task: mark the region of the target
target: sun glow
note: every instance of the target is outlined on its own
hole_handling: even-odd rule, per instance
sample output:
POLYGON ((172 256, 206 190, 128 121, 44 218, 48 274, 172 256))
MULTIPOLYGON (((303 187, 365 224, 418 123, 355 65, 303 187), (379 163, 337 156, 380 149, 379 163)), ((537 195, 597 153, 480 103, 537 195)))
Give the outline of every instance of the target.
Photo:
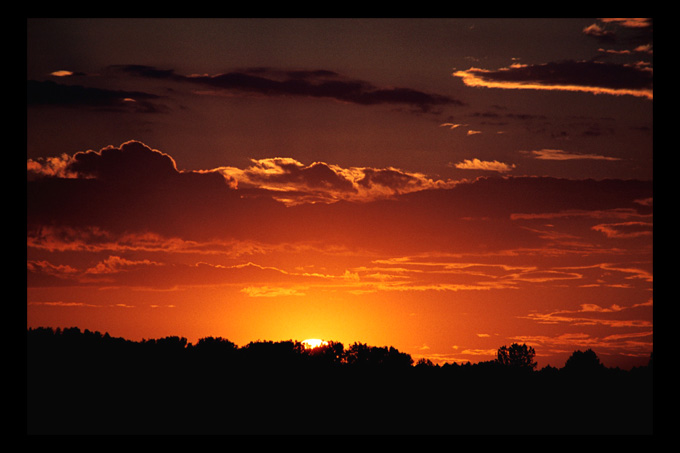
POLYGON ((323 346, 328 344, 328 342, 323 340, 317 339, 307 339, 302 341, 303 346, 304 345, 305 349, 313 349, 318 347, 323 346))

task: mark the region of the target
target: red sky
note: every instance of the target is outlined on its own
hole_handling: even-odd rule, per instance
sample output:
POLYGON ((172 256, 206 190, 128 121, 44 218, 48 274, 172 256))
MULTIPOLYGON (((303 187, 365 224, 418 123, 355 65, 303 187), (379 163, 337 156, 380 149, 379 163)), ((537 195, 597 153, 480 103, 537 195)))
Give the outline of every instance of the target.
POLYGON ((315 338, 389 346, 438 363, 492 360, 498 347, 520 341, 535 347, 539 364, 561 367, 573 350, 593 349, 607 366, 646 365, 653 348, 652 21, 594 19, 479 19, 289 19, 27 20, 27 326, 80 327, 137 340, 178 334, 194 342, 205 336, 221 336, 241 345, 253 341, 315 338))

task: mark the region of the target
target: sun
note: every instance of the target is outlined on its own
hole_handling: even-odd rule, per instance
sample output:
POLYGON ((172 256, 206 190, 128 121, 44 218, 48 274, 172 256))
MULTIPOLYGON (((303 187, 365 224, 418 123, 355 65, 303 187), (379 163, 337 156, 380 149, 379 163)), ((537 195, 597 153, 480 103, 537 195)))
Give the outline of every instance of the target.
POLYGON ((313 349, 318 347, 323 346, 328 344, 328 342, 320 339, 307 339, 302 341, 303 346, 304 345, 305 349, 313 349))

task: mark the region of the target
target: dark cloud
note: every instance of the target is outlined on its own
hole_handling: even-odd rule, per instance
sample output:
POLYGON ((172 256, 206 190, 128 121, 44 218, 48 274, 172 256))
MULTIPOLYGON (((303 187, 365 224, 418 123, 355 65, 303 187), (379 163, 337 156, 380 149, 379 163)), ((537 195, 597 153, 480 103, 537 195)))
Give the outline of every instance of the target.
POLYGON ((584 28, 583 33, 608 44, 617 43, 630 46, 631 45, 650 44, 653 40, 653 20, 650 18, 603 18, 584 28))
POLYGON ((402 87, 380 88, 365 81, 348 79, 335 72, 326 70, 312 70, 284 71, 267 68, 258 68, 212 75, 181 76, 172 70, 161 70, 148 66, 131 65, 113 67, 137 76, 194 83, 215 89, 270 96, 287 96, 325 98, 363 105, 394 104, 409 105, 426 111, 436 106, 449 105, 462 105, 461 101, 445 96, 402 87))
POLYGON ((53 81, 43 81, 27 80, 27 106, 54 106, 77 107, 88 107, 118 111, 138 111, 151 113, 162 111, 162 107, 153 103, 160 98, 153 94, 136 91, 111 90, 75 85, 60 84, 53 81))
POLYGON ((618 64, 587 61, 565 61, 534 65, 519 66, 503 70, 487 72, 477 74, 488 80, 492 80, 508 82, 532 82, 549 85, 567 85, 588 86, 619 89, 651 89, 653 77, 649 71, 640 70, 633 67, 618 64))
POLYGON ((326 189, 330 191, 355 192, 352 183, 323 162, 316 162, 307 166, 291 159, 277 158, 279 159, 266 159, 255 161, 255 165, 248 172, 249 179, 254 183, 260 183, 266 185, 305 187, 311 189, 326 189))
POLYGON ((66 171, 74 173, 83 178, 94 178, 111 181, 116 180, 120 181, 131 180, 146 180, 150 179, 165 180, 178 174, 175 161, 168 155, 156 150, 151 149, 140 142, 132 141, 124 144, 119 147, 107 147, 98 152, 90 151, 76 153, 66 167, 66 171))
POLYGON ((404 172, 394 169, 370 169, 368 168, 363 170, 363 177, 357 183, 362 186, 367 187, 371 187, 377 185, 397 190, 409 186, 416 186, 418 187, 423 185, 422 179, 404 172))
POLYGON ((173 158, 133 140, 118 147, 108 147, 98 152, 92 151, 77 153, 71 157, 65 156, 61 165, 55 165, 52 159, 46 171, 47 177, 41 177, 40 162, 30 162, 29 170, 36 175, 27 181, 28 230, 48 224, 57 226, 101 228, 106 231, 129 232, 153 231, 171 236, 186 234, 190 237, 194 231, 210 236, 217 234, 212 228, 219 228, 219 223, 203 222, 203 219, 220 219, 226 223, 239 203, 239 197, 222 174, 213 172, 185 172, 177 171, 173 158), (51 170, 56 167, 61 168, 58 173, 51 170))
MULTIPOLYGON (((202 241, 213 240, 248 240, 272 243, 310 241, 388 250, 416 251, 423 248, 462 251, 483 244, 491 248, 540 246, 537 235, 513 223, 512 215, 624 209, 650 214, 652 208, 635 201, 652 198, 652 182, 613 180, 586 180, 576 181, 541 177, 483 178, 445 188, 434 188, 363 201, 338 201, 334 203, 299 203, 289 206, 274 200, 283 192, 275 188, 251 197, 253 189, 233 187, 221 172, 183 172, 177 170, 171 157, 137 142, 130 142, 117 147, 110 147, 98 152, 78 153, 65 163, 69 177, 45 177, 27 181, 27 219, 29 237, 39 237, 41 228, 86 228, 118 235, 154 233, 163 237, 202 241)), ((276 177, 305 183, 293 187, 314 186, 307 194, 315 194, 321 186, 331 192, 338 189, 349 190, 350 186, 338 179, 337 171, 325 164, 302 166, 293 161, 278 163, 276 169, 288 169, 276 177)), ((363 170, 363 178, 354 187, 375 186, 384 187, 403 186, 416 182, 413 177, 394 170, 363 170)))
POLYGON ((576 180, 546 177, 489 177, 477 179, 471 182, 461 183, 450 189, 437 191, 417 192, 405 196, 411 203, 440 204, 441 208, 447 206, 452 210, 459 212, 461 216, 471 216, 504 217, 519 213, 550 213, 573 210, 597 211, 624 208, 648 212, 652 210, 640 205, 636 200, 652 198, 652 182, 633 180, 596 180, 592 179, 576 180))
POLYGON ((181 76, 175 74, 174 70, 161 70, 154 67, 143 65, 136 65, 133 64, 129 65, 111 65, 109 68, 113 70, 119 70, 137 76, 158 79, 176 79, 181 80, 181 76))
POLYGON ((544 120, 548 118, 545 115, 527 114, 522 113, 518 114, 513 113, 509 113, 505 115, 508 118, 510 118, 522 120, 544 120))

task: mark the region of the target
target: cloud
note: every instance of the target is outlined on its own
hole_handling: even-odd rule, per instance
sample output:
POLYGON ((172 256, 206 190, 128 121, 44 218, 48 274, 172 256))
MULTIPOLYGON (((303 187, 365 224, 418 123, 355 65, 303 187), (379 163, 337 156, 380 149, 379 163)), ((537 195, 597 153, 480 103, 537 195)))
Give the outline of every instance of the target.
MULTIPOLYGON (((649 18, 600 18, 594 23, 583 29, 584 34, 616 48, 598 49, 606 56, 644 58, 653 54, 653 21, 649 18)), ((629 66, 641 69, 651 68, 653 63, 642 61, 633 61, 629 59, 629 66)))
MULTIPOLYGON (((606 263, 589 266, 563 266, 572 259, 562 254, 552 254, 550 248, 546 247, 540 250, 523 249, 519 248, 500 253, 473 251, 458 253, 448 253, 436 252, 374 260, 375 268, 364 268, 359 274, 361 281, 367 288, 371 284, 375 290, 475 290, 513 290, 536 286, 553 286, 558 288, 568 286, 583 288, 606 287, 629 287, 636 286, 642 289, 650 289, 653 278, 650 270, 644 270, 650 263, 639 263, 635 266, 622 264, 617 265, 606 263), (385 279, 378 281, 371 277, 373 271, 378 270, 385 275, 395 275, 395 280, 385 279)), ((596 311, 593 304, 585 304, 589 311, 596 311)), ((610 253, 607 249, 594 252, 599 254, 610 253)), ((582 251, 576 251, 573 256, 582 256, 582 251)), ((617 249, 615 256, 621 251, 617 249)))
POLYGON ((513 64, 509 67, 492 70, 473 68, 454 72, 453 76, 461 78, 467 86, 509 89, 525 89, 587 92, 595 94, 624 95, 638 96, 649 99, 653 99, 652 71, 645 68, 620 64, 591 61, 572 61, 567 61, 530 65, 513 64))
POLYGON ((567 272, 549 269, 545 270, 518 273, 512 276, 512 281, 519 282, 542 283, 566 280, 579 280, 583 277, 581 274, 572 272, 567 272))
POLYGON ((592 316, 585 316, 604 313, 611 313, 611 311, 598 311, 588 310, 590 311, 566 312, 568 311, 543 314, 533 313, 527 315, 525 319, 530 319, 542 324, 553 324, 564 323, 576 326, 590 326, 601 325, 609 327, 622 328, 649 328, 653 327, 653 323, 651 319, 613 319, 599 318, 592 316), (581 315, 574 314, 579 312, 581 315))
POLYGON ((116 256, 110 256, 105 260, 98 263, 94 266, 85 270, 85 274, 96 274, 94 275, 116 273, 128 270, 155 265, 160 265, 160 264, 146 259, 144 260, 130 260, 116 256))
MULTIPOLYGON (((602 48, 598 49, 598 52, 602 52, 606 54, 619 55, 631 55, 635 53, 648 54, 652 54, 653 50, 652 46, 648 44, 644 45, 640 45, 636 47, 631 50, 625 49, 621 50, 609 49, 604 49, 602 48)), ((649 65, 649 63, 643 62, 639 62, 637 63, 641 68, 649 65)))
POLYGON ((600 25, 595 23, 588 26, 583 29, 583 33, 590 36, 603 40, 610 40, 614 38, 614 31, 607 30, 600 25))
POLYGON ((166 79, 193 84, 216 90, 263 96, 281 96, 322 98, 362 105, 397 104, 409 105, 426 112, 436 106, 451 105, 462 105, 461 101, 445 96, 402 87, 378 87, 368 82, 344 77, 336 72, 325 70, 280 70, 269 68, 256 68, 211 75, 180 75, 171 70, 160 70, 150 66, 130 65, 112 66, 112 68, 139 76, 160 79, 166 79))
POLYGON ((89 107, 104 110, 123 112, 132 112, 155 113, 165 111, 163 107, 155 102, 161 97, 150 93, 135 91, 112 90, 74 85, 68 85, 57 83, 53 81, 41 81, 27 80, 27 106, 89 107))
POLYGON ((79 271, 72 266, 68 265, 55 265, 47 261, 43 260, 27 260, 27 270, 30 272, 42 273, 47 275, 56 276, 64 276, 75 275, 79 271))
POLYGON ((536 159, 543 160, 555 160, 559 161, 574 160, 597 160, 616 161, 620 160, 619 158, 609 157, 600 155, 590 154, 569 153, 562 150, 552 149, 540 149, 542 150, 525 151, 521 151, 521 153, 527 154, 536 159))
POLYGON ((494 171, 504 173, 511 171, 515 168, 515 164, 508 164, 497 161, 482 161, 476 158, 471 159, 473 160, 466 159, 463 161, 452 165, 456 168, 466 170, 471 170, 494 171))
POLYGON ((436 180, 421 173, 408 172, 392 167, 385 168, 355 167, 344 168, 337 165, 320 162, 304 164, 293 158, 280 158, 251 159, 252 165, 244 169, 233 167, 222 167, 216 169, 240 188, 253 188, 269 191, 272 197, 290 206, 296 204, 312 202, 333 202, 341 200, 367 201, 391 197, 401 194, 428 189, 449 187, 456 183, 450 181, 436 180))
POLYGON ((343 174, 340 168, 321 162, 315 162, 309 165, 305 165, 292 158, 265 158, 267 159, 252 160, 253 165, 243 171, 235 168, 221 168, 222 173, 231 176, 239 183, 244 183, 261 188, 275 190, 300 190, 351 193, 357 192, 351 181, 343 174))
MULTIPOLYGON (((652 181, 612 180, 568 180, 555 178, 494 176, 439 186, 426 176, 393 168, 344 167, 321 162, 306 164, 286 157, 252 161, 246 168, 221 171, 186 172, 170 155, 137 142, 57 158, 61 161, 37 161, 30 167, 34 178, 27 181, 27 286, 31 299, 38 301, 43 287, 63 292, 54 299, 70 300, 71 288, 133 290, 137 294, 180 289, 188 294, 196 290, 225 294, 225 303, 276 300, 363 300, 370 293, 387 300, 460 299, 462 311, 472 310, 466 301, 500 302, 509 317, 520 317, 525 325, 546 324, 612 329, 623 335, 631 329, 652 329, 650 306, 632 307, 652 290, 651 238, 644 236, 613 241, 606 236, 607 228, 630 234, 646 227, 625 222, 651 223, 651 203, 652 181), (504 303, 523 300, 524 290, 539 295, 555 289, 554 308, 546 308, 536 301, 504 303), (559 306, 562 295, 571 288, 580 292, 579 306, 559 306), (299 202, 314 192, 326 200, 322 203, 299 202), (290 204, 276 201, 281 195, 298 201, 290 204), (608 290, 617 292, 612 298, 597 299, 608 290), (381 189, 393 194, 388 197, 375 196, 381 189), (631 288, 633 296, 624 296, 621 288, 631 288), (344 194, 347 198, 331 199, 330 194, 344 194)), ((499 332, 498 323, 468 333, 499 332)))
POLYGON ((154 233, 166 237, 181 237, 191 240, 191 231, 215 236, 218 232, 204 230, 208 228, 218 228, 217 225, 189 221, 191 214, 196 218, 221 218, 225 215, 214 212, 216 205, 235 210, 242 203, 234 190, 230 190, 230 182, 219 172, 179 171, 173 158, 139 142, 129 141, 118 147, 109 146, 99 151, 86 151, 49 160, 34 159, 27 162, 28 230, 49 225, 60 228, 67 227, 87 229, 91 232, 102 231, 106 234, 154 233))
POLYGON ((73 266, 56 265, 44 260, 31 260, 27 262, 28 287, 46 286, 93 285, 104 285, 108 287, 130 287, 148 289, 186 288, 200 286, 216 286, 235 285, 239 286, 263 282, 284 284, 299 281, 318 282, 326 277, 319 275, 293 273, 274 267, 248 262, 229 265, 213 264, 204 262, 186 263, 153 261, 148 259, 132 260, 117 256, 110 256, 90 267, 77 268, 73 266))
POLYGON ((553 336, 539 335, 525 335, 512 337, 514 340, 534 345, 538 351, 542 351, 542 355, 549 355, 553 353, 563 355, 565 360, 576 350, 593 349, 606 365, 606 357, 612 355, 621 355, 631 357, 649 358, 653 348, 653 332, 651 328, 643 328, 640 332, 634 332, 620 333, 608 335, 595 335, 583 332, 575 333, 567 333, 553 336))
POLYGON ((609 238, 633 238, 645 236, 652 236, 653 232, 653 225, 648 222, 642 222, 631 221, 626 222, 607 224, 599 224, 592 227, 592 229, 603 233, 609 238))
POLYGON ((56 77, 69 77, 77 75, 84 75, 82 74, 77 74, 72 71, 66 70, 56 70, 58 71, 54 71, 49 75, 56 77))
POLYGON ((439 127, 447 127, 450 129, 454 129, 459 127, 463 127, 467 126, 467 124, 451 123, 443 123, 439 125, 441 126, 439 127))
POLYGON ((526 222, 539 222, 550 213, 623 211, 632 217, 597 217, 597 224, 613 224, 625 221, 651 221, 632 214, 650 215, 652 208, 637 201, 652 198, 652 182, 629 180, 572 180, 537 177, 506 177, 480 178, 470 181, 443 181, 418 173, 391 168, 346 167, 320 162, 305 164, 290 158, 260 159, 245 168, 227 167, 201 171, 182 171, 172 157, 138 142, 127 142, 122 145, 45 160, 28 160, 27 197, 27 242, 31 249, 100 251, 130 259, 121 253, 136 251, 206 254, 207 248, 231 257, 266 250, 281 244, 306 244, 343 249, 390 250, 394 253, 409 253, 425 249, 447 251, 541 248, 547 240, 558 241, 545 227, 537 228, 526 222))
POLYGON ((604 23, 614 23, 619 25, 623 27, 632 28, 648 28, 652 26, 652 18, 601 18, 600 21, 604 23))
POLYGON ((100 180, 109 181, 113 180, 134 182, 140 179, 146 180, 151 179, 163 180, 177 176, 179 173, 174 159, 168 155, 157 150, 152 149, 140 142, 134 141, 129 141, 118 147, 109 146, 99 151, 89 151, 76 153, 64 166, 64 171, 68 174, 74 174, 80 178, 95 178, 100 180))
POLYGON ((617 312, 623 310, 621 306, 614 304, 609 308, 602 307, 598 305, 594 304, 581 304, 581 312, 602 312, 600 313, 617 312))
POLYGON ((77 174, 70 172, 69 165, 71 158, 68 154, 62 154, 61 156, 32 159, 27 159, 27 170, 29 178, 33 175, 42 176, 47 176, 65 178, 76 178, 77 174))
POLYGON ((543 324, 551 324, 564 323, 579 326, 587 326, 602 325, 610 327, 622 329, 629 328, 638 328, 647 329, 653 327, 652 313, 653 305, 651 301, 647 303, 640 303, 629 305, 612 304, 610 307, 604 307, 600 305, 591 303, 582 303, 577 310, 561 310, 545 313, 531 313, 526 315, 525 319, 530 319, 543 324))
POLYGON ((302 288, 296 287, 297 288, 280 287, 258 286, 248 286, 240 291, 250 297, 264 297, 269 298, 285 296, 305 296, 304 292, 306 288, 302 288))

